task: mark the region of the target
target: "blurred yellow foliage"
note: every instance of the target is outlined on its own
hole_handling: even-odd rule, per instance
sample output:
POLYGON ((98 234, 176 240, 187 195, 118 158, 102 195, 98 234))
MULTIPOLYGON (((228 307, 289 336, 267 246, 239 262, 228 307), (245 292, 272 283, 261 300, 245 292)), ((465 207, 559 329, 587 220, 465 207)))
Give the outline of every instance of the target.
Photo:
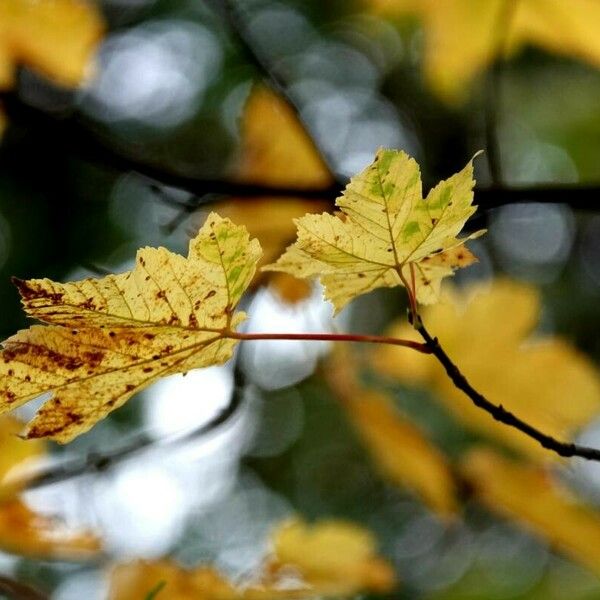
MULTIPOLYGON (((244 182, 303 188, 326 187, 334 181, 295 114, 286 102, 266 87, 255 87, 246 104, 241 123, 241 150, 235 173, 236 178, 244 182)), ((264 265, 276 260, 295 236, 296 229, 293 220, 311 212, 322 212, 332 206, 326 201, 312 201, 299 198, 271 197, 267 198, 235 198, 219 204, 219 212, 233 221, 246 226, 251 235, 259 239, 263 248, 263 257, 259 264, 264 265)), ((281 295, 283 300, 298 301, 309 294, 310 287, 290 284, 291 277, 281 275, 276 286, 284 291, 281 295), (291 297, 285 291, 294 287, 291 297)))
POLYGON ((465 97, 469 85, 474 76, 503 54, 513 54, 526 44, 536 45, 552 52, 577 58, 600 68, 600 2, 594 0, 454 0, 367 0, 368 6, 391 16, 415 15, 422 20, 425 33, 425 45, 424 68, 426 77, 433 90, 448 101, 457 101, 465 97))
POLYGON ((510 460, 493 451, 485 449, 475 449, 464 457, 461 468, 462 474, 470 485, 476 498, 491 510, 521 523, 548 541, 557 549, 600 575, 600 514, 596 510, 577 501, 566 487, 558 483, 549 472, 537 466, 527 465, 510 460))
POLYGON ((104 30, 103 18, 93 4, 84 0, 1 0, 0 5, 0 89, 10 88, 13 84, 16 67, 22 64, 34 69, 59 84, 67 86, 75 86, 80 83, 84 76, 94 49, 104 30))
POLYGON ((0 424, 0 549, 12 553, 46 559, 85 559, 98 553, 100 546, 98 539, 89 532, 73 530, 57 520, 33 512, 15 495, 27 481, 27 467, 46 455, 46 446, 41 440, 26 441, 17 436, 23 429, 23 423, 9 416, 1 416, 0 424))
POLYGON ((432 509, 445 518, 451 517, 457 511, 455 484, 448 464, 444 456, 425 436, 416 425, 403 416, 386 394, 360 386, 357 378, 358 368, 349 351, 340 350, 334 353, 328 362, 325 372, 332 389, 380 472, 393 483, 411 489, 432 509))
POLYGON ((333 182, 330 173, 293 110, 283 99, 266 87, 254 87, 246 104, 241 124, 241 150, 235 176, 241 181, 271 185, 304 188, 327 186, 333 182))
POLYGON ((157 596, 175 600, 266 600, 307 599, 319 596, 350 596, 362 591, 389 591, 394 585, 394 574, 390 565, 376 555, 374 539, 370 533, 360 527, 345 522, 327 521, 310 526, 294 518, 280 525, 273 534, 273 552, 256 578, 242 586, 233 584, 211 568, 202 566, 188 571, 168 560, 153 562, 140 561, 116 566, 111 575, 110 600, 129 600, 133 598, 145 598, 160 582, 164 582, 164 588, 157 596))
MULTIPOLYGON (((473 385, 495 404, 500 404, 540 430, 559 439, 570 438, 577 429, 590 421, 600 410, 600 382, 597 371, 589 360, 563 339, 548 336, 530 337, 538 319, 540 307, 538 291, 533 287, 506 280, 496 280, 489 288, 484 284, 477 285, 464 292, 448 290, 442 303, 423 310, 422 316, 429 330, 438 337, 442 346, 473 385)), ((456 389, 441 366, 431 357, 398 347, 380 346, 374 352, 373 365, 379 372, 393 377, 404 384, 429 387, 455 417, 466 426, 499 440, 532 457, 548 459, 553 456, 524 434, 495 421, 486 413, 475 407, 463 393, 456 389)), ((389 334, 395 337, 419 339, 406 321, 399 321, 390 328, 389 334)))

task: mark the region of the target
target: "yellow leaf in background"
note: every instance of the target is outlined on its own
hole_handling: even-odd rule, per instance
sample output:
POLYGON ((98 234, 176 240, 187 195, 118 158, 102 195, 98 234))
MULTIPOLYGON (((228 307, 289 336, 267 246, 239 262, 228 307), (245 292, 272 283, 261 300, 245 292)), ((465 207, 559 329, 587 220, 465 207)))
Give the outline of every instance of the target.
POLYGON ((19 437, 24 424, 8 415, 4 415, 0 417, 0 489, 9 482, 21 477, 23 470, 37 460, 44 456, 46 452, 45 444, 40 440, 34 440, 27 442, 19 437))
POLYGON ((316 187, 326 187, 332 183, 331 175, 291 107, 275 93, 264 87, 254 87, 246 104, 241 125, 241 155, 236 171, 236 177, 243 181, 278 186, 285 186, 303 188, 316 187))
POLYGON ((0 89, 12 87, 17 65, 25 65, 36 70, 57 83, 68 86, 77 86, 83 78, 90 59, 103 32, 104 24, 99 12, 92 3, 84 0, 1 0, 0 5, 0 89))
POLYGON ((266 264, 278 258, 285 248, 294 238, 296 229, 294 223, 294 219, 301 217, 313 209, 318 211, 326 209, 326 204, 322 203, 290 198, 270 199, 253 199, 235 198, 230 201, 219 203, 219 213, 235 222, 245 226, 252 237, 259 239, 263 250, 263 256, 259 264, 266 264))
MULTIPOLYGON (((239 160, 235 170, 235 177, 244 182, 303 188, 324 188, 333 183, 332 177, 295 114, 286 102, 266 87, 253 87, 245 107, 241 123, 241 148, 239 160)), ((270 263, 278 258, 289 243, 294 239, 296 230, 293 220, 310 212, 322 212, 331 205, 325 200, 306 200, 301 198, 279 197, 264 198, 235 198, 219 203, 219 212, 233 221, 245 226, 251 235, 259 239, 263 248, 263 257, 258 266, 270 263)), ((281 299, 288 300, 285 291, 281 299)), ((298 287, 293 297, 298 297, 298 287)), ((306 295, 311 291, 305 287, 306 295)))
POLYGON ((273 555, 267 560, 262 571, 243 584, 234 585, 212 568, 203 566, 192 569, 184 569, 172 561, 162 560, 154 562, 140 561, 116 566, 111 575, 109 600, 130 600, 134 598, 143 598, 162 581, 165 585, 157 597, 172 600, 283 600, 352 596, 362 591, 387 592, 394 587, 394 573, 390 565, 376 554, 374 538, 369 532, 358 526, 344 522, 328 521, 309 526, 296 519, 282 523, 273 534, 273 555))
POLYGON ((17 499, 0 504, 0 549, 7 552, 39 558, 69 560, 85 560, 97 555, 100 549, 99 539, 90 532, 74 530, 57 520, 34 512, 24 505, 22 501, 17 499))
POLYGON ((46 446, 42 440, 24 441, 18 435, 24 425, 10 416, 5 415, 0 418, 0 551, 46 559, 80 560, 89 558, 97 554, 100 548, 99 540, 91 532, 72 530, 59 521, 34 512, 15 496, 27 481, 27 468, 35 461, 45 456, 46 446))
POLYGON ((187 259, 165 249, 144 248, 138 251, 135 268, 131 272, 63 284, 44 279, 17 282, 27 315, 52 324, 48 326, 32 326, 5 341, 0 363, 0 411, 6 412, 48 391, 54 392, 29 425, 27 437, 46 437, 65 443, 87 430, 138 391, 164 376, 200 367, 224 363, 231 357, 236 340, 226 336, 246 317, 242 312, 234 313, 234 309, 253 276, 261 251, 257 240, 250 241, 247 231, 213 213, 191 243, 187 259))
POLYGON ((600 515, 598 511, 577 501, 566 487, 555 480, 548 471, 536 466, 526 465, 508 459, 491 450, 475 449, 463 458, 462 473, 472 488, 475 498, 493 511, 522 523, 559 550, 600 575, 600 515))
POLYGON ((309 525, 298 519, 293 519, 282 524, 273 534, 274 554, 273 564, 282 568, 291 567, 298 571, 307 584, 321 595, 330 596, 351 596, 363 591, 384 593, 393 589, 395 581, 394 572, 388 562, 377 556, 375 538, 370 532, 354 524, 342 521, 326 521, 309 525))
MULTIPOLYGON (((529 338, 538 319, 540 308, 539 294, 533 287, 506 280, 496 280, 488 287, 484 284, 477 285, 462 293, 448 293, 444 301, 423 311, 422 316, 429 330, 435 334, 450 357, 473 385, 491 401, 504 407, 535 427, 558 439, 567 439, 600 412, 600 382, 597 371, 589 360, 563 339, 547 336, 529 338)), ((453 415, 466 426, 498 440, 533 457, 547 459, 553 456, 524 434, 495 421, 486 413, 473 406, 470 400, 453 385, 442 368, 430 357, 403 349, 380 346, 374 353, 373 364, 380 373, 392 376, 404 384, 430 387, 453 415)), ((398 337, 418 339, 409 324, 400 322, 390 328, 389 334, 398 337)))
POLYGON ((286 273, 273 273, 270 279, 270 287, 281 300, 288 304, 296 304, 307 298, 311 295, 312 288, 309 282, 298 279, 286 273))
POLYGON ((401 414, 387 395, 381 392, 362 387, 357 380, 358 367, 349 352, 334 352, 327 364, 325 375, 333 391, 382 475, 397 485, 411 489, 429 506, 444 518, 453 516, 457 509, 455 484, 448 464, 444 456, 425 436, 417 426, 401 414))
POLYGON ((596 67, 600 67, 600 2, 593 0, 484 0, 368 0, 367 4, 378 11, 391 16, 415 15, 422 20, 425 33, 425 45, 424 68, 427 79, 433 90, 448 101, 453 102, 463 99, 473 78, 504 52, 513 53, 526 44, 533 44, 556 53, 584 60, 596 67))
POLYGON ((402 151, 380 149, 377 153, 375 161, 351 180, 336 204, 343 212, 343 218, 332 214, 308 215, 295 221, 298 228, 298 239, 276 263, 266 266, 263 270, 286 272, 301 278, 318 275, 325 288, 325 295, 338 311, 353 298, 383 286, 394 287, 402 284, 400 274, 410 282, 412 268, 415 273, 416 297, 419 302, 427 304, 437 301, 442 278, 452 275, 456 268, 467 266, 477 259, 464 246, 465 241, 484 233, 480 231, 466 238, 456 237, 476 208, 472 205, 474 184, 472 161, 460 172, 441 182, 423 199, 419 167, 415 161, 402 151))

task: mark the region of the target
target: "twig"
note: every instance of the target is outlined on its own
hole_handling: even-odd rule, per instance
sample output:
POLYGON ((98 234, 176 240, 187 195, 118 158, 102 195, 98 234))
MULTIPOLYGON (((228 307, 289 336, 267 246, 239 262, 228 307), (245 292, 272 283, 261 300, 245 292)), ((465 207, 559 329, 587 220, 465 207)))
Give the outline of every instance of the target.
POLYGON ((13 600, 49 600, 49 596, 44 594, 33 587, 18 581, 12 579, 4 575, 0 575, 0 594, 13 600))
POLYGON ((543 447, 563 457, 579 457, 595 461, 600 461, 600 450, 593 448, 560 441, 542 432, 504 408, 503 406, 494 404, 473 388, 466 378, 441 347, 437 338, 431 336, 425 327, 421 319, 417 317, 413 326, 418 331, 433 354, 443 367, 456 388, 462 391, 470 398, 474 405, 490 414, 496 420, 510 427, 515 428, 536 441, 543 447))

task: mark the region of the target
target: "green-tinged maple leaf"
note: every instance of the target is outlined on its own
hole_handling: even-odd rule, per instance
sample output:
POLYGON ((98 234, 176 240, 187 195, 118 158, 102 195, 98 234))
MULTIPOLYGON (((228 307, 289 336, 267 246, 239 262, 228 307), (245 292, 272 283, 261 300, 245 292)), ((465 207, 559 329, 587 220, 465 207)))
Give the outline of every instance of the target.
POLYGON ((441 182, 423 199, 419 167, 415 160, 402 151, 380 149, 373 163, 350 181, 343 194, 335 203, 343 212, 337 216, 326 213, 318 215, 309 214, 295 221, 298 229, 298 239, 275 263, 267 266, 264 270, 281 271, 303 278, 318 275, 325 288, 325 294, 338 311, 352 299, 379 287, 403 285, 402 279, 411 283, 414 273, 416 300, 424 304, 435 303, 439 297, 441 280, 456 269, 473 263, 477 258, 464 246, 465 241, 481 235, 485 231, 479 231, 466 238, 457 237, 467 220, 477 209, 472 205, 474 184, 472 161, 460 172, 441 182))
POLYGON ((236 341, 227 336, 245 317, 243 312, 234 313, 234 309, 253 276, 261 251, 258 241, 250 239, 246 230, 212 213, 190 246, 187 259, 162 248, 144 248, 138 251, 134 269, 126 273, 64 284, 42 279, 17 282, 26 313, 51 325, 33 325, 8 339, 0 356, 0 412, 6 412, 48 391, 54 392, 29 425, 27 438, 47 437, 65 443, 84 432, 139 391, 163 376, 225 362, 230 358, 236 341))

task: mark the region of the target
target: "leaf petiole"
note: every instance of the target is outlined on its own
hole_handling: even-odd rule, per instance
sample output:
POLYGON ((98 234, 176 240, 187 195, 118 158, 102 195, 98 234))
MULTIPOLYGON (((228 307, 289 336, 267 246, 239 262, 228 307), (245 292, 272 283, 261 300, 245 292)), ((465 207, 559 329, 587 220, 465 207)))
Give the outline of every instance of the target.
POLYGON ((431 354, 432 350, 429 345, 415 341, 376 335, 346 334, 312 333, 241 333, 233 331, 229 331, 224 334, 224 337, 243 341, 270 340, 309 341, 350 342, 393 345, 407 347, 425 354, 431 354))

